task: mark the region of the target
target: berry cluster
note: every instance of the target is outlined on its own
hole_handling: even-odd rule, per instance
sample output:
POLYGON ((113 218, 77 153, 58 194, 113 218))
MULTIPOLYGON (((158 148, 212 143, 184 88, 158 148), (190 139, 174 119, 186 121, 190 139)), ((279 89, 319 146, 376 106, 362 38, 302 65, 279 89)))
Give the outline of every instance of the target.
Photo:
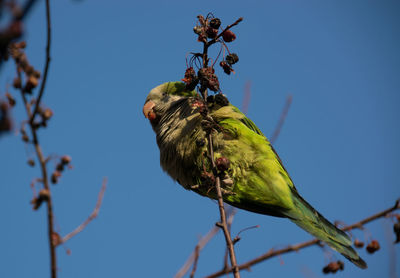
POLYGON ((205 45, 203 53, 191 53, 191 57, 187 66, 184 77, 182 81, 186 83, 186 88, 189 90, 194 90, 200 84, 199 91, 202 93, 208 89, 214 92, 221 92, 218 78, 215 72, 214 65, 218 60, 221 53, 222 53, 222 59, 219 64, 225 73, 229 75, 234 71, 232 66, 240 60, 236 53, 231 53, 226 43, 230 43, 236 39, 236 36, 230 29, 243 20, 240 18, 235 22, 224 29, 221 28, 221 20, 210 13, 205 17, 201 15, 197 16, 198 21, 197 25, 192 29, 197 36, 197 40, 205 45), (208 65, 210 60, 208 57, 208 48, 215 43, 219 43, 221 48, 218 55, 212 65, 208 65), (229 53, 225 56, 225 52, 229 53), (196 73, 195 67, 198 69, 196 73))
POLYGON ((32 89, 36 88, 39 83, 40 74, 41 75, 39 71, 34 69, 34 68, 29 62, 26 55, 23 50, 26 46, 26 44, 23 40, 22 42, 10 44, 9 49, 9 54, 14 60, 17 66, 18 73, 25 72, 25 84, 22 84, 22 80, 19 76, 14 79, 13 84, 14 88, 18 89, 23 88, 24 92, 30 94, 32 93, 32 89))

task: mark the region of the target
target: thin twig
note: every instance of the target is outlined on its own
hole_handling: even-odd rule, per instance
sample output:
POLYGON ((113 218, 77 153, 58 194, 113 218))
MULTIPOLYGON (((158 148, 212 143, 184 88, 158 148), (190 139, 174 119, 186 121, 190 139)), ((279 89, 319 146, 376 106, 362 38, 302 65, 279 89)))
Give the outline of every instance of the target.
MULTIPOLYGON (((218 206, 220 214, 220 222, 216 224, 223 230, 227 248, 229 250, 231 265, 232 265, 233 273, 235 278, 240 278, 239 268, 238 268, 235 251, 234 250, 234 245, 232 241, 230 233, 227 226, 226 216, 223 199, 221 188, 221 182, 220 178, 217 174, 217 169, 214 157, 213 145, 212 134, 211 130, 208 135, 208 151, 209 157, 212 167, 212 171, 215 177, 216 176, 215 183, 215 187, 217 195, 218 206)), ((212 40, 203 42, 203 51, 202 55, 203 63, 203 68, 207 68, 208 64, 208 48, 218 40, 223 34, 225 32, 243 20, 242 16, 232 24, 227 26, 223 31, 212 40)), ((200 91, 204 101, 207 103, 207 88, 201 88, 200 91)), ((208 117, 208 109, 207 112, 208 117)))
POLYGON ((243 17, 238 18, 235 22, 230 25, 229 25, 218 35, 217 36, 217 37, 211 40, 207 43, 208 45, 209 46, 213 44, 228 30, 240 23, 243 19, 243 17))
MULTIPOLYGON (((213 226, 204 237, 201 238, 195 247, 194 251, 192 253, 178 272, 174 277, 175 278, 180 278, 184 276, 187 272, 189 269, 191 265, 193 265, 193 269, 195 269, 194 265, 199 258, 200 252, 217 233, 218 232, 220 228, 216 226, 213 226)), ((233 209, 227 211, 228 217, 227 222, 231 223, 233 222, 233 218, 237 210, 233 209)), ((192 269, 192 271, 193 275, 194 273, 192 269)))
MULTIPOLYGON (((271 249, 264 254, 238 266, 239 270, 246 269, 250 269, 250 267, 256 264, 276 256, 287 253, 295 251, 320 243, 320 240, 316 239, 313 239, 308 241, 289 246, 285 248, 279 249, 277 250, 271 249)), ((386 216, 390 213, 396 210, 400 209, 400 199, 398 199, 395 204, 395 205, 383 211, 373 215, 351 225, 347 226, 342 229, 343 231, 347 231, 355 229, 362 229, 363 225, 378 219, 386 216)), ((219 277, 225 274, 233 271, 233 267, 229 269, 224 269, 220 271, 213 273, 205 278, 212 278, 219 277)))
POLYGON ((38 112, 41 99, 43 95, 46 84, 49 66, 51 59, 50 55, 51 43, 51 24, 50 7, 49 0, 46 0, 46 11, 47 33, 46 54, 46 59, 43 76, 39 93, 36 103, 36 104, 31 117, 30 118, 30 124, 34 123, 35 116, 36 116, 38 112))
POLYGON ((184 276, 187 272, 196 259, 196 255, 198 257, 197 251, 198 249, 198 253, 202 250, 207 243, 216 235, 219 230, 218 226, 214 226, 205 236, 201 238, 196 246, 194 251, 192 253, 178 272, 174 277, 175 278, 180 278, 184 276))
POLYGON ((85 221, 81 224, 74 230, 63 237, 61 243, 65 243, 70 239, 79 233, 82 232, 89 223, 98 216, 99 211, 102 204, 102 202, 104 195, 107 183, 107 178, 104 178, 103 181, 102 186, 98 195, 98 199, 97 200, 96 205, 93 211, 85 221))
MULTIPOLYGON (((57 241, 53 240, 55 234, 54 227, 54 220, 52 198, 49 183, 47 170, 46 165, 46 160, 43 154, 39 141, 37 133, 37 129, 33 123, 29 123, 30 128, 32 136, 32 143, 34 146, 42 173, 42 179, 44 189, 48 191, 47 208, 48 230, 48 235, 50 251, 50 257, 51 265, 50 263, 51 273, 51 277, 56 278, 57 274, 57 270, 56 249, 56 242, 57 241)), ((21 94, 28 117, 29 120, 31 116, 31 111, 29 102, 28 102, 23 88, 21 88, 21 94)), ((21 74, 17 70, 19 78, 21 78, 21 74)))
MULTIPOLYGON (((31 106, 26 97, 25 89, 21 86, 20 89, 21 95, 26 111, 28 120, 28 124, 30 128, 32 137, 32 142, 38 159, 42 174, 41 180, 43 184, 44 189, 47 193, 47 200, 46 198, 47 208, 48 236, 50 252, 50 272, 52 278, 57 278, 57 265, 56 250, 58 234, 54 231, 54 223, 53 202, 51 193, 46 165, 47 161, 43 154, 42 148, 41 148, 37 132, 38 128, 32 119, 34 118, 31 110, 31 106)), ((47 42, 46 57, 50 51, 50 15, 49 0, 46 0, 47 28, 47 42)), ((22 17, 31 8, 34 1, 29 1, 25 6, 22 17)), ((45 88, 45 79, 47 75, 46 71, 41 87, 40 93, 42 96, 45 88)), ((21 73, 18 64, 17 66, 17 74, 20 81, 21 79, 21 73)), ((40 97, 36 102, 36 107, 40 107, 40 97)))
MULTIPOLYGON (((235 209, 231 207, 231 211, 229 212, 228 210, 228 217, 227 221, 228 231, 231 232, 231 228, 234 218, 234 217, 236 213, 236 209, 235 209)), ((230 250, 226 249, 224 257, 224 269, 225 269, 229 268, 228 259, 229 251, 230 250)), ((233 243, 234 245, 235 243, 234 244, 235 239, 234 238, 233 243)))
POLYGON ((195 249, 195 256, 192 270, 190 276, 190 278, 194 278, 195 273, 197 269, 197 267, 199 256, 199 249, 198 244, 195 249))
POLYGON ((284 123, 288 113, 290 106, 292 102, 292 96, 290 95, 289 94, 286 100, 285 105, 281 113, 281 115, 278 123, 270 140, 271 144, 274 144, 280 133, 282 127, 284 123))
MULTIPOLYGON (((233 244, 229 230, 228 230, 224 205, 220 183, 220 178, 218 175, 216 178, 215 185, 217 193, 219 211, 220 213, 220 220, 219 225, 222 229, 225 237, 227 247, 229 251, 230 257, 233 273, 235 278, 240 278, 240 275, 233 244)), ((216 166, 214 158, 213 146, 212 141, 212 134, 209 134, 208 139, 208 148, 212 164, 212 168, 214 173, 216 172, 216 166)))

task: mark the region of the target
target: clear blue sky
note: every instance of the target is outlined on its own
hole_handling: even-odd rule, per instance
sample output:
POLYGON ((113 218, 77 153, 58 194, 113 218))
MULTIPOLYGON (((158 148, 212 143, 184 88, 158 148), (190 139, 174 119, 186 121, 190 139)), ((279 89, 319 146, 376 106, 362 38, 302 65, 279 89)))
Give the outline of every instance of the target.
MULTIPOLYGON (((399 130, 400 78, 400 1, 331 1, 93 1, 80 1, 52 1, 53 36, 52 61, 44 103, 53 109, 54 115, 47 129, 40 131, 41 143, 46 154, 70 154, 74 167, 63 176, 59 185, 53 187, 56 221, 62 236, 71 231, 87 217, 94 207, 103 176, 108 176, 109 183, 99 217, 84 231, 65 245, 72 253, 68 256, 63 247, 58 249, 59 277, 172 277, 192 251, 200 235, 204 235, 218 219, 218 210, 214 202, 183 189, 161 171, 154 133, 140 111, 149 90, 162 82, 182 79, 185 68, 186 52, 202 50, 192 31, 196 16, 211 11, 226 25, 243 16, 244 20, 235 30, 238 39, 229 46, 241 57, 232 76, 221 75, 221 88, 234 105, 241 106, 245 82, 252 81, 249 116, 265 134, 271 136, 287 96, 293 94, 293 103, 276 148, 302 196, 329 219, 351 223, 392 205, 400 195, 400 134, 399 130)), ((34 155, 32 148, 25 147, 17 134, 0 138, 0 220, 0 277, 49 277, 49 258, 44 207, 33 212, 29 203, 33 195, 28 184, 41 173, 38 168, 29 168, 25 161, 34 155)), ((245 227, 260 224, 260 229, 246 231, 236 247, 240 264, 269 250, 312 238, 290 221, 239 211, 233 225, 233 235, 245 227)), ((312 247, 300 252, 282 256, 283 266, 278 257, 253 267, 251 272, 244 271, 241 277, 323 277, 321 270, 327 260, 320 248, 312 247)), ((363 272, 346 261, 345 271, 335 277, 389 277, 390 248, 386 234, 392 235, 389 221, 380 220, 366 227, 372 236, 380 241, 382 249, 373 256, 360 251, 370 268, 363 272)), ((45 34, 44 1, 40 1, 26 21, 27 50, 31 63, 41 70, 44 62, 45 34)), ((214 272, 222 266, 224 243, 222 235, 217 235, 202 252, 198 267, 198 277, 214 272)), ((1 71, 0 92, 4 93, 6 82, 11 82, 15 71, 11 63, 1 71)), ((16 94, 18 105, 12 116, 17 124, 24 118, 20 97, 16 94)), ((357 237, 364 238, 363 232, 354 232, 357 237)), ((400 265, 397 257, 397 274, 400 275, 400 265)))

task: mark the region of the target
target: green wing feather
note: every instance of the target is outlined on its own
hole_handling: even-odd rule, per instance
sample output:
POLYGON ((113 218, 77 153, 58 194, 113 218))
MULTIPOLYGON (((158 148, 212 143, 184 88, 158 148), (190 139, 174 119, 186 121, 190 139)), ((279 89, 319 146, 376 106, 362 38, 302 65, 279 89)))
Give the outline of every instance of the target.
POLYGON ((300 196, 284 166, 272 146, 256 125, 235 107, 230 105, 221 108, 212 113, 213 118, 222 126, 224 137, 224 147, 216 151, 216 156, 225 156, 230 160, 234 182, 233 195, 224 196, 225 201, 234 206, 259 213, 288 218, 296 224, 314 236, 323 241, 361 268, 367 268, 366 264, 359 256, 351 246, 352 243, 349 236, 329 222, 300 196))

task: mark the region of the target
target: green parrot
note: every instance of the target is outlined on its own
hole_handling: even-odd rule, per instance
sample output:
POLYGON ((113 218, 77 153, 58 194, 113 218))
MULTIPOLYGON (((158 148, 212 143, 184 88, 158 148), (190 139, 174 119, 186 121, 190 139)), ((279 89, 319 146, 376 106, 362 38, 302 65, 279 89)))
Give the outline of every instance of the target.
POLYGON ((212 199, 217 199, 212 170, 207 154, 206 126, 215 130, 211 132, 213 140, 214 158, 218 165, 224 202, 241 209, 261 214, 287 218, 312 235, 326 243, 360 268, 367 269, 367 264, 351 246, 352 242, 348 235, 327 220, 300 196, 289 175, 271 144, 254 123, 229 102, 221 93, 209 97, 208 101, 209 119, 205 120, 201 112, 205 110, 205 105, 196 92, 187 90, 185 84, 181 82, 167 82, 152 89, 146 99, 143 109, 144 116, 149 120, 156 135, 156 139, 160 150, 160 163, 162 167, 171 177, 185 188, 212 199))

